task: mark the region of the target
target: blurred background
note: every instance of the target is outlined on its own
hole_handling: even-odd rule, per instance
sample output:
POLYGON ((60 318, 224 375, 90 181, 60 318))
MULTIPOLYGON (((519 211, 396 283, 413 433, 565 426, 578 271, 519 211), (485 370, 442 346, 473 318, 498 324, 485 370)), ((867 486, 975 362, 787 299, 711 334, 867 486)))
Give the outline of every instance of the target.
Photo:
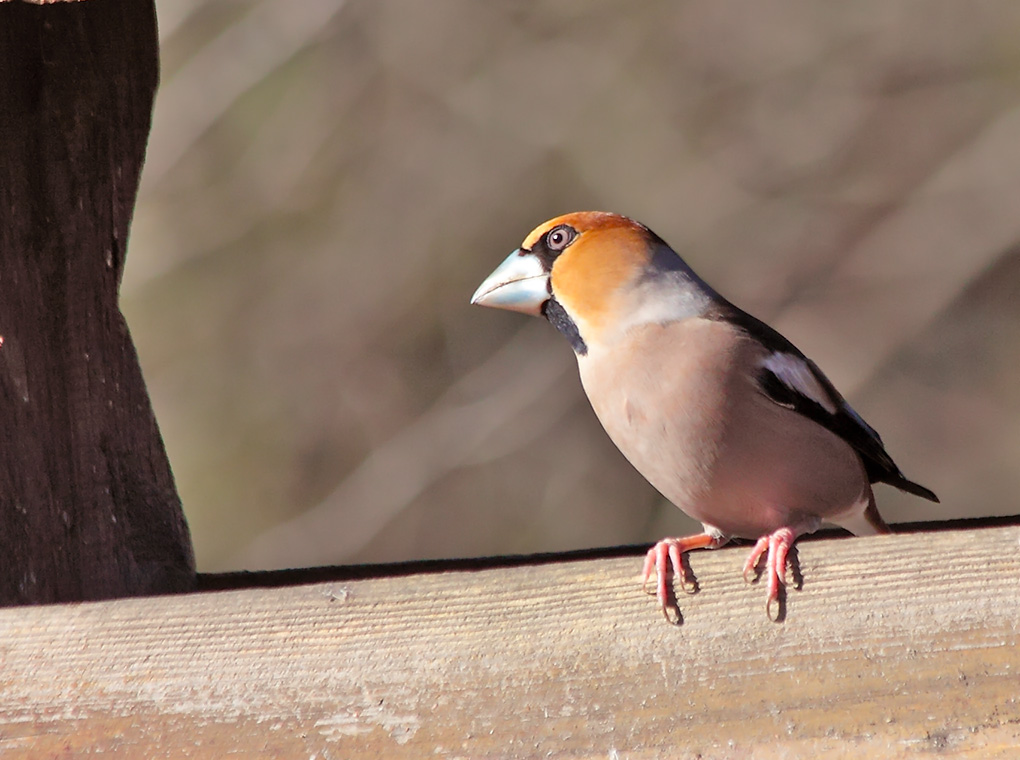
POLYGON ((201 571, 531 552, 650 541, 696 528, 643 481, 608 441, 587 405, 568 344, 544 321, 467 305, 475 286, 540 222, 566 211, 605 208, 638 218, 664 237, 719 291, 795 340, 879 431, 903 471, 941 495, 939 506, 879 486, 878 501, 889 522, 1020 513, 1020 2, 872 1, 821 4, 780 0, 685 2, 402 0, 157 0, 162 42, 162 81, 133 229, 122 297, 192 530, 201 571))

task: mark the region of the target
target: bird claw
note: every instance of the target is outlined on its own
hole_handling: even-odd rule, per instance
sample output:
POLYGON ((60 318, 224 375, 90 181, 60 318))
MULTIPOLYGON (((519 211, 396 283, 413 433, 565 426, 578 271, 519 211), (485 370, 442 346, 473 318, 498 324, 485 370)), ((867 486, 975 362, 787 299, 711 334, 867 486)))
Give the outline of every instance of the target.
POLYGON ((676 605, 670 582, 671 575, 677 579, 685 593, 694 594, 699 589, 696 580, 688 577, 688 571, 683 561, 683 554, 691 549, 708 547, 718 545, 719 539, 706 533, 693 536, 678 538, 664 538, 647 551, 642 574, 642 589, 650 593, 654 593, 661 609, 669 622, 677 625, 681 620, 680 613, 676 605), (655 591, 651 592, 647 587, 654 571, 655 577, 655 591))
POLYGON ((768 550, 763 574, 767 580, 767 590, 766 613, 770 620, 777 621, 782 619, 783 612, 780 597, 781 588, 786 586, 786 576, 788 555, 797 535, 791 528, 783 527, 766 536, 759 538, 744 565, 743 573, 745 581, 751 582, 748 577, 749 572, 756 569, 763 554, 768 550), (777 605, 776 615, 772 612, 773 604, 777 605))
POLYGON ((682 617, 679 608, 675 603, 675 602, 662 607, 662 611, 666 622, 672 625, 680 625, 682 622, 682 617))
POLYGON ((768 598, 766 604, 766 614, 768 619, 773 622, 780 622, 783 617, 783 607, 777 596, 777 599, 768 598), (773 615, 773 604, 776 604, 776 611, 773 615))
POLYGON ((759 538, 744 564, 742 575, 745 582, 749 584, 758 579, 759 575, 757 568, 762 555, 769 546, 769 536, 764 536, 759 538), (754 577, 748 577, 753 571, 754 577))
MULTIPOLYGON (((692 594, 698 592, 697 580, 688 577, 688 570, 683 561, 683 555, 694 548, 714 548, 725 542, 725 537, 713 536, 707 533, 687 537, 662 539, 649 549, 645 558, 642 574, 642 588, 645 592, 654 594, 667 621, 677 625, 682 621, 670 580, 675 578, 686 593, 692 594), (654 590, 648 587, 654 572, 655 579, 654 590)), ((766 613, 770 620, 778 623, 784 616, 781 590, 787 585, 786 576, 789 552, 798 534, 794 529, 785 527, 759 538, 744 564, 743 571, 744 581, 751 583, 764 575, 767 586, 766 613), (763 555, 765 560, 761 574, 756 572, 763 555), (755 578, 750 577, 753 571, 755 578)))

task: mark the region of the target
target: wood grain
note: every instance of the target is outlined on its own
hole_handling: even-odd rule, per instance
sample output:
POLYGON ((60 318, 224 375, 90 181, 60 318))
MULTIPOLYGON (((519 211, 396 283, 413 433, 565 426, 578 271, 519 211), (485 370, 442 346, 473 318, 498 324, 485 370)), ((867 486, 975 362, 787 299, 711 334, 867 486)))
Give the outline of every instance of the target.
POLYGON ((0 752, 5 758, 94 753, 117 757, 456 758, 555 757, 587 758, 802 757, 1015 757, 1020 743, 1020 527, 1008 527, 808 542, 798 549, 804 588, 789 593, 785 622, 769 622, 764 613, 764 589, 740 580, 745 548, 694 553, 690 563, 702 589, 681 599, 683 625, 669 625, 637 583, 639 556, 413 575, 0 611, 0 752))

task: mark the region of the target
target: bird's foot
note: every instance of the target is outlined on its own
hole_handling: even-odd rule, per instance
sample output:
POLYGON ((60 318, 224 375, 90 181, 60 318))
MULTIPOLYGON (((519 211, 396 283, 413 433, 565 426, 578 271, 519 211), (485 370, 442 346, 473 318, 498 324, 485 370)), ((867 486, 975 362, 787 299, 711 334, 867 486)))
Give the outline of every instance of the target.
POLYGON ((705 533, 692 536, 677 538, 665 538, 656 543, 647 553, 644 564, 642 588, 648 592, 648 582, 654 570, 656 578, 655 594, 664 615, 670 623, 680 623, 680 613, 670 592, 670 569, 679 581, 685 592, 694 593, 697 589, 696 582, 688 578, 687 570, 683 562, 683 554, 693 549, 702 548, 715 548, 726 541, 719 537, 705 533))
POLYGON ((759 538, 744 564, 743 575, 745 581, 751 582, 750 574, 755 571, 763 554, 767 552, 764 574, 767 578, 767 594, 766 613, 770 619, 779 620, 783 610, 778 610, 775 618, 772 613, 773 604, 779 601, 781 587, 786 586, 786 571, 789 552, 798 535, 790 527, 783 527, 770 534, 759 538))

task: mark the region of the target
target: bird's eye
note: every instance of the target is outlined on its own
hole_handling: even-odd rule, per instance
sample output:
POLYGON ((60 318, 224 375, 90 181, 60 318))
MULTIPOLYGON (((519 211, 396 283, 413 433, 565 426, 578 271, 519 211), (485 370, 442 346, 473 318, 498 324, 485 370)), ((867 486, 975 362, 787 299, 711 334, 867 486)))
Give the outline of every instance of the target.
POLYGON ((576 231, 572 228, 566 225, 562 225, 555 228, 548 233, 546 237, 546 244, 549 249, 556 252, 561 251, 576 237, 576 231))

